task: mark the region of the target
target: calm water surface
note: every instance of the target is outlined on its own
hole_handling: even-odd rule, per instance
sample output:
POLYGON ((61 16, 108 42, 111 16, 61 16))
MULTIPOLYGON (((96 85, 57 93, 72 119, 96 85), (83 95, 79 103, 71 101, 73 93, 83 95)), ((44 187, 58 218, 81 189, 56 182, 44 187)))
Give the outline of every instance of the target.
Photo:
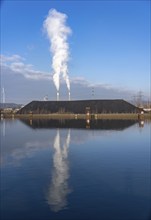
POLYGON ((151 216, 150 208, 151 206, 150 151, 150 133, 151 123, 145 123, 144 126, 135 121, 115 120, 94 121, 76 120, 67 121, 47 120, 1 120, 0 124, 1 128, 1 220, 54 220, 58 219, 63 220, 143 220, 149 220, 151 216))

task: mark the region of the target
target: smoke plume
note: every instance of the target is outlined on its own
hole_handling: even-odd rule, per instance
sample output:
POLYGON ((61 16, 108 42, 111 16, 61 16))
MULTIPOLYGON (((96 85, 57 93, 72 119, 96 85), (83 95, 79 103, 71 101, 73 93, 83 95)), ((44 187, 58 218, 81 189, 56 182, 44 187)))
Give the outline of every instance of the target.
POLYGON ((70 92, 70 83, 68 74, 68 70, 69 50, 69 45, 67 41, 68 35, 71 34, 71 29, 66 25, 67 15, 59 12, 55 9, 51 9, 49 12, 47 17, 44 22, 43 26, 45 31, 46 31, 48 38, 50 42, 50 51, 52 54, 52 62, 53 76, 53 80, 58 93, 59 93, 60 83, 60 77, 62 76, 66 82, 67 87, 69 92, 70 92))

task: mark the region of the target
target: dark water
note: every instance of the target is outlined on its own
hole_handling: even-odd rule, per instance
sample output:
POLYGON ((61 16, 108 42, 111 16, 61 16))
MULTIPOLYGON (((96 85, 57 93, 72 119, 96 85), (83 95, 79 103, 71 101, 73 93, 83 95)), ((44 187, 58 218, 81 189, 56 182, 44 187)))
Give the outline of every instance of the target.
POLYGON ((150 146, 151 139, 150 134, 151 123, 140 124, 136 121, 114 120, 91 121, 79 120, 68 121, 44 120, 25 120, 21 121, 17 120, 3 120, 0 122, 1 130, 1 220, 54 220, 56 219, 73 220, 149 220, 151 216, 150 209, 151 205, 150 146))

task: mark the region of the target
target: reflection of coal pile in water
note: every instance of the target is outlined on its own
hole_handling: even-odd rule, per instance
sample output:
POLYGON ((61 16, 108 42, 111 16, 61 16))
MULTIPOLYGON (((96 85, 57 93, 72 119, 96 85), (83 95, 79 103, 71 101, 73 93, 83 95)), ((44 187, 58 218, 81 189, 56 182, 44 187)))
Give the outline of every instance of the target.
MULTIPOLYGON (((69 128, 84 129, 87 127, 87 123, 86 120, 76 120, 72 119, 68 120, 62 120, 64 121, 53 119, 34 119, 33 118, 32 123, 27 119, 20 119, 21 121, 29 126, 34 129, 39 128, 69 128)), ((89 125, 89 129, 93 129, 108 130, 122 130, 129 127, 133 125, 138 122, 135 120, 90 120, 89 125)))
POLYGON ((70 142, 70 129, 68 132, 66 140, 63 146, 61 148, 60 133, 58 129, 57 132, 54 142, 54 150, 55 150, 53 158, 53 167, 51 183, 48 193, 47 198, 48 203, 50 206, 51 210, 57 212, 63 209, 67 206, 67 196, 70 192, 69 186, 68 185, 69 173, 68 154, 68 150, 70 142))

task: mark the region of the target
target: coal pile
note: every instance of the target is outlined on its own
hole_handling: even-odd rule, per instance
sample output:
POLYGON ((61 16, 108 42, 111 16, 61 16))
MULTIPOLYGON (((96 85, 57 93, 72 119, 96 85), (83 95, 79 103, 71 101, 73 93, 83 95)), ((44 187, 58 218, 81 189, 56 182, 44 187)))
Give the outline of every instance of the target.
POLYGON ((138 113, 139 109, 135 106, 125 101, 120 99, 115 99, 117 100, 85 100, 65 101, 33 101, 28 104, 18 111, 18 114, 27 114, 31 113, 36 114, 49 114, 56 113, 61 114, 66 113, 81 114, 85 114, 88 110, 90 114, 112 113, 138 113))

